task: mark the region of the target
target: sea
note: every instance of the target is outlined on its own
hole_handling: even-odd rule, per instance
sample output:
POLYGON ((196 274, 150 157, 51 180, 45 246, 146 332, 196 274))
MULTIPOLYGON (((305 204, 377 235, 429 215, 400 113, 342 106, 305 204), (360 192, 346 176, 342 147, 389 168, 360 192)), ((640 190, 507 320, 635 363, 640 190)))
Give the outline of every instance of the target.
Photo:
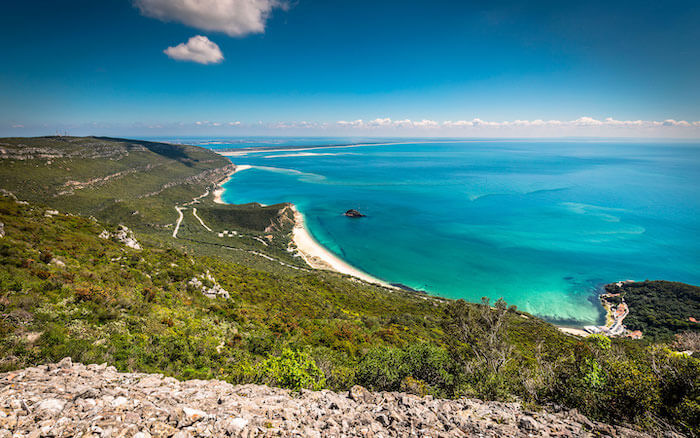
POLYGON ((603 322, 603 311, 597 297, 602 285, 622 280, 664 279, 700 285, 700 143, 666 141, 556 140, 473 140, 284 138, 188 139, 176 141, 235 152, 232 162, 253 167, 237 173, 225 186, 224 201, 232 204, 293 202, 304 215, 309 232, 322 245, 350 264, 386 282, 397 283, 438 296, 475 301, 503 298, 508 304, 555 323, 576 327, 603 322), (355 208, 367 217, 350 219, 342 213, 355 208))

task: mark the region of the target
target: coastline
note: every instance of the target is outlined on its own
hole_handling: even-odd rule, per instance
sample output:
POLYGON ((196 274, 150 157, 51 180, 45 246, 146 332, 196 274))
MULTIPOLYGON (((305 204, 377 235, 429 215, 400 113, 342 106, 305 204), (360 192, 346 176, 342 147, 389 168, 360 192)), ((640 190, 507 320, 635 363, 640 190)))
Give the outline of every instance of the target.
POLYGON ((355 277, 369 283, 375 284, 394 289, 397 288, 388 283, 372 276, 352 266, 341 259, 317 242, 306 228, 303 214, 298 210, 294 204, 291 204, 291 209, 294 214, 294 220, 295 224, 292 233, 292 240, 296 246, 298 251, 306 263, 314 269, 329 270, 355 277))
POLYGON ((591 334, 582 329, 570 327, 555 325, 554 325, 556 328, 563 332, 567 334, 583 337, 585 337, 591 334))
MULTIPOLYGON (((352 266, 341 259, 317 242, 306 228, 303 214, 297 209, 295 205, 290 203, 290 207, 294 215, 294 227, 292 233, 292 240, 302 258, 311 268, 321 270, 328 270, 351 276, 366 282, 393 289, 398 289, 396 287, 386 282, 372 276, 352 266)), ((227 204, 223 199, 223 195, 225 191, 223 187, 236 173, 245 170, 249 169, 253 166, 247 165, 235 165, 235 168, 227 177, 217 184, 217 188, 213 192, 214 202, 217 204, 227 204)))
POLYGON ((249 169, 253 166, 247 165, 234 165, 235 167, 233 171, 223 180, 217 184, 217 188, 214 190, 213 194, 214 198, 213 202, 217 204, 227 204, 223 201, 222 197, 225 191, 223 185, 230 181, 231 179, 237 172, 249 169))
MULTIPOLYGON (((294 226, 292 232, 292 241, 296 247, 298 253, 311 268, 317 270, 327 270, 351 276, 368 283, 374 284, 393 289, 399 288, 354 267, 334 254, 322 245, 314 238, 306 227, 304 216, 293 203, 289 204, 294 216, 294 226)), ((218 204, 226 204, 222 197, 225 191, 223 187, 237 172, 250 169, 251 165, 235 165, 235 169, 224 179, 217 184, 217 188, 213 192, 214 202, 218 204)), ((570 335, 584 337, 590 335, 584 329, 567 326, 561 326, 553 324, 559 330, 570 335)), ((227 154, 219 152, 220 156, 227 154)))
MULTIPOLYGON (((357 147, 386 146, 420 144, 430 144, 436 142, 433 140, 428 141, 424 140, 418 140, 414 141, 395 141, 371 143, 352 143, 346 144, 316 145, 280 146, 278 147, 272 146, 236 148, 232 150, 228 149, 220 150, 211 149, 222 156, 233 157, 245 155, 252 153, 285 152, 295 151, 293 152, 309 151, 321 149, 352 148, 357 147)), ((460 143, 491 142, 495 141, 504 142, 515 142, 521 140, 505 139, 500 139, 496 140, 490 139, 463 139, 459 140, 455 139, 442 139, 441 142, 450 143, 460 143)))

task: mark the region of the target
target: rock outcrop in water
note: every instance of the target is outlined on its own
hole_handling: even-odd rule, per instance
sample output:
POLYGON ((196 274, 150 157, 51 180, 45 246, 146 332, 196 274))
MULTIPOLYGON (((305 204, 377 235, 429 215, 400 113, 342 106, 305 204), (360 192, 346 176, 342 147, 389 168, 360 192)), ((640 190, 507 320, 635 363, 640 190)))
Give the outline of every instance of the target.
POLYGON ((119 373, 112 366, 75 364, 68 358, 57 363, 0 374, 0 437, 64 437, 71 436, 94 437, 249 437, 253 436, 332 437, 350 436, 381 437, 425 436, 436 437, 523 437, 527 436, 558 437, 616 436, 635 437, 648 436, 629 429, 592 422, 575 411, 531 412, 516 403, 484 402, 470 399, 444 400, 399 393, 372 393, 358 386, 345 393, 305 391, 294 393, 288 390, 254 385, 233 385, 220 381, 191 380, 182 382, 157 374, 119 373))
POLYGON ((367 216, 354 209, 350 209, 344 213, 345 216, 355 218, 365 217, 367 216))

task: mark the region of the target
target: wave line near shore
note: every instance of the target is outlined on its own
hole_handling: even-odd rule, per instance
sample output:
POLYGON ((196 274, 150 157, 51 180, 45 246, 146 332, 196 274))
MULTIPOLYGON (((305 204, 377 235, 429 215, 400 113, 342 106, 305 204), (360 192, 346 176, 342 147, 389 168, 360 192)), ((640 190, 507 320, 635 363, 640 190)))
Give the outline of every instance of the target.
POLYGON ((292 234, 292 239, 302 257, 308 265, 315 269, 321 269, 330 270, 358 278, 366 282, 380 285, 385 287, 396 288, 388 283, 370 275, 352 266, 337 256, 317 242, 305 226, 305 220, 303 214, 291 203, 291 208, 294 213, 294 219, 295 223, 292 234))
MULTIPOLYGON (((396 287, 388 283, 370 275, 349 264, 318 243, 305 226, 305 220, 303 214, 297 209, 295 205, 290 203, 290 207, 294 214, 294 220, 295 224, 292 233, 292 240, 298 252, 303 259, 311 268, 321 270, 328 270, 351 276, 366 282, 389 288, 396 289, 396 287)), ((233 176, 238 172, 252 168, 254 166, 246 165, 236 165, 234 171, 225 179, 219 183, 213 193, 214 197, 214 202, 218 204, 227 204, 223 199, 224 190, 223 186, 230 181, 233 176)))

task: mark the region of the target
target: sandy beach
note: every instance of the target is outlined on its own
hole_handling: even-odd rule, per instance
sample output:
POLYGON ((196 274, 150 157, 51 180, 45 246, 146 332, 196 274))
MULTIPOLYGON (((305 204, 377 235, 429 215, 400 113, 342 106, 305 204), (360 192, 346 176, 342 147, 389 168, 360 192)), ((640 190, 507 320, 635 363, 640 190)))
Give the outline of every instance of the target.
POLYGON ((222 198, 224 191, 223 185, 230 181, 234 174, 240 171, 246 170, 251 168, 253 166, 247 165, 235 165, 235 168, 227 178, 220 182, 216 188, 213 193, 214 198, 214 202, 218 204, 225 204, 222 198))
MULTIPOLYGON (((329 270, 355 277, 369 283, 376 284, 391 288, 396 288, 389 284, 353 267, 329 251, 317 242, 306 229, 304 221, 304 217, 293 204, 291 207, 294 213, 295 226, 293 227, 292 239, 302 257, 308 265, 315 269, 320 269, 329 270)), ((225 204, 222 198, 224 191, 223 185, 227 183, 236 173, 245 170, 249 169, 253 166, 247 165, 236 165, 234 171, 225 179, 220 182, 213 193, 215 203, 220 204, 225 204)))
POLYGON ((335 255, 318 243, 308 231, 305 226, 304 217, 293 205, 292 210, 294 211, 295 225, 293 229, 293 241, 303 258, 312 268, 330 270, 349 275, 360 279, 369 283, 378 284, 386 287, 395 288, 395 287, 364 272, 350 265, 335 255))
MULTIPOLYGON (((214 151, 218 154, 229 157, 242 156, 254 153, 288 152, 298 152, 309 151, 325 149, 349 148, 379 146, 385 146, 430 143, 423 141, 413 141, 411 142, 395 142, 373 143, 362 143, 334 145, 313 146, 291 147, 267 148, 243 148, 240 150, 234 150, 214 151)), ((450 142, 461 143, 467 143, 477 141, 475 140, 453 140, 450 142)))
POLYGON ((565 333, 578 336, 585 337, 589 335, 589 333, 582 329, 569 327, 559 326, 555 325, 559 330, 565 333))

